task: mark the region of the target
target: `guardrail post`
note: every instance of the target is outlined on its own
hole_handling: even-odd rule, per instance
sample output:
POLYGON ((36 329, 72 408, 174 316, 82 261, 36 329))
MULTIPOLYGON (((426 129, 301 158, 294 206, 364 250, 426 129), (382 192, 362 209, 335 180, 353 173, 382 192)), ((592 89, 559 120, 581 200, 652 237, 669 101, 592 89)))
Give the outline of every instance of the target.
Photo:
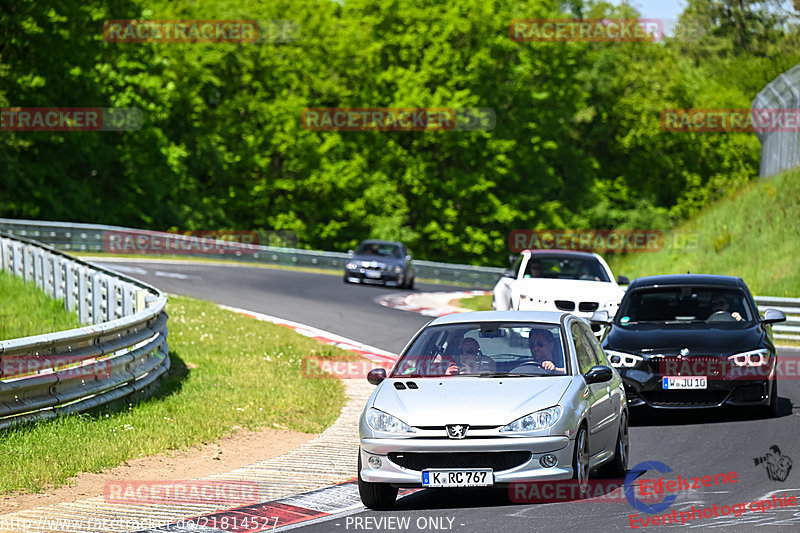
POLYGON ((53 286, 54 288, 53 281, 51 277, 51 262, 52 256, 48 253, 44 253, 41 260, 42 276, 42 287, 45 293, 48 297, 52 298, 54 293, 53 286))
POLYGON ((89 302, 88 298, 87 275, 86 271, 84 267, 76 268, 78 279, 78 311, 79 321, 84 324, 89 322, 89 302))
POLYGON ((102 313, 101 308, 102 300, 101 275, 96 272, 91 274, 91 318, 91 323, 96 324, 102 322, 102 313))
POLYGON ((35 249, 32 254, 33 264, 33 277, 35 285, 41 289, 44 289, 43 268, 43 257, 42 250, 38 249, 35 249))
POLYGON ((106 277, 106 321, 111 321, 117 318, 116 313, 117 303, 116 284, 114 278, 106 277))
POLYGON ((146 309, 146 301, 147 291, 139 289, 141 290, 136 290, 135 312, 139 312, 146 309))
POLYGON ((75 269, 69 265, 65 265, 65 307, 68 311, 72 311, 76 309, 75 286, 76 282, 75 277, 75 269))

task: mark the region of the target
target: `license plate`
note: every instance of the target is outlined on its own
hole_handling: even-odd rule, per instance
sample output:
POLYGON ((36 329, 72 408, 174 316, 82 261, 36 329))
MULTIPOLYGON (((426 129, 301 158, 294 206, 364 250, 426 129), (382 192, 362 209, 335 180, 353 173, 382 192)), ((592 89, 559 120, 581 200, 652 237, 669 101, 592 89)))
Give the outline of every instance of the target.
POLYGON ((707 389, 707 376, 682 376, 680 377, 662 377, 663 389, 675 390, 682 389, 707 389))
POLYGON ((381 276, 381 272, 366 270, 365 273, 366 277, 372 279, 379 279, 383 276, 381 276))
POLYGON ((426 470, 422 472, 422 485, 425 487, 484 487, 493 485, 493 471, 490 469, 480 469, 478 470, 426 470))

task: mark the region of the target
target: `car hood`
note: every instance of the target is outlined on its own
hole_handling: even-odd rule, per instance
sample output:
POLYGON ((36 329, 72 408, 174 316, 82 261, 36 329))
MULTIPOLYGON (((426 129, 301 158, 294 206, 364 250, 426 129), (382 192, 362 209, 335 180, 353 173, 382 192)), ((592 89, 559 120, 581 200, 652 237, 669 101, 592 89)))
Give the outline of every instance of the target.
POLYGON ((763 337, 763 330, 758 324, 745 328, 740 328, 733 326, 721 326, 709 327, 703 324, 689 325, 663 325, 642 324, 626 327, 612 326, 603 348, 630 353, 646 355, 658 354, 669 355, 678 355, 682 349, 689 349, 689 355, 729 355, 759 348, 763 337))
POLYGON ((443 426, 447 424, 468 424, 474 426, 502 426, 535 411, 557 405, 572 380, 572 376, 485 378, 454 376, 445 378, 405 379, 388 379, 381 384, 372 406, 397 417, 412 426, 443 426), (407 382, 413 381, 419 389, 397 390, 392 383, 397 381, 407 382))
POLYGON ((516 281, 516 287, 520 294, 534 296, 539 299, 547 298, 563 300, 584 301, 592 299, 601 303, 610 300, 619 301, 625 293, 616 283, 580 280, 569 280, 545 278, 525 278, 516 281))

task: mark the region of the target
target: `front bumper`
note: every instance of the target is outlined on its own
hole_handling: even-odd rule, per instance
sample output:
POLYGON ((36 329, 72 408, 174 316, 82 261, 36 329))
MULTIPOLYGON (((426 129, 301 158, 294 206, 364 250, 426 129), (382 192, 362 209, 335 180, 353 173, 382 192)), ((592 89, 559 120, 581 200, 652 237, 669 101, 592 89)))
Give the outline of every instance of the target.
POLYGON ((573 474, 572 464, 574 440, 563 437, 509 437, 454 440, 448 439, 428 439, 401 438, 395 439, 361 438, 361 476, 364 481, 376 483, 386 483, 403 487, 421 487, 422 469, 443 468, 486 468, 503 461, 501 454, 528 457, 515 466, 494 472, 494 485, 501 485, 522 482, 571 479, 573 474), (414 469, 404 467, 398 464, 397 454, 408 454, 416 456, 414 469), (554 454, 558 460, 553 468, 543 468, 538 461, 545 454, 554 454), (368 461, 371 456, 378 456, 381 460, 381 468, 373 469, 368 461), (464 465, 461 459, 470 456, 470 465, 464 465), (485 463, 473 460, 476 455, 484 457, 485 463))
MULTIPOLYGON (((741 407, 764 406, 770 404, 770 396, 774 382, 774 370, 767 379, 742 379, 731 373, 723 375, 707 375, 707 389, 669 390, 663 388, 663 373, 650 371, 646 361, 643 368, 618 368, 624 384, 628 406, 633 407, 647 406, 659 409, 676 409, 715 408, 725 406, 741 407)), ((688 374, 674 373, 679 376, 688 374)))
POLYGON ((405 280, 405 271, 398 274, 392 271, 384 270, 380 271, 369 269, 359 268, 354 270, 346 269, 344 275, 347 281, 353 283, 379 284, 390 285, 402 285, 405 280), (366 274, 368 270, 375 273, 371 275, 366 274), (378 277, 370 277, 372 276, 380 276, 378 277))

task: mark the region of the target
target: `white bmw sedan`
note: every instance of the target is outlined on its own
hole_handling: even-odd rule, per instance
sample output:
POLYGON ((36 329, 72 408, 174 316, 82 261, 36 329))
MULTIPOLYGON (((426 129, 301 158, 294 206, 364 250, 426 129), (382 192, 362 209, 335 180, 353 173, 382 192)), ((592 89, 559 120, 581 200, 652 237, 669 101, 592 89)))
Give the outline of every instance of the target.
POLYGON ((519 482, 575 479, 582 491, 588 488, 588 472, 602 466, 613 477, 625 475, 628 459, 628 417, 624 389, 617 371, 611 367, 586 321, 568 313, 548 312, 497 312, 493 311, 445 315, 427 324, 411 339, 388 376, 383 368, 370 371, 368 381, 378 385, 361 415, 358 484, 363 504, 373 509, 393 506, 399 487, 500 487, 519 482))

